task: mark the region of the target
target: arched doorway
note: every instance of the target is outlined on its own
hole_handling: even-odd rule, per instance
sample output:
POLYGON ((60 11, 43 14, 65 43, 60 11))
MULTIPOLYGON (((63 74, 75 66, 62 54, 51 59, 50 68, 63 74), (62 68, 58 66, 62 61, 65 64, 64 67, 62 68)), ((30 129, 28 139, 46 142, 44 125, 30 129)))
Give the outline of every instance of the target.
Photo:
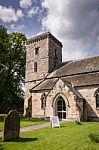
POLYGON ((59 118, 61 120, 65 120, 66 118, 67 111, 66 104, 64 100, 61 96, 59 96, 56 102, 56 114, 59 118))

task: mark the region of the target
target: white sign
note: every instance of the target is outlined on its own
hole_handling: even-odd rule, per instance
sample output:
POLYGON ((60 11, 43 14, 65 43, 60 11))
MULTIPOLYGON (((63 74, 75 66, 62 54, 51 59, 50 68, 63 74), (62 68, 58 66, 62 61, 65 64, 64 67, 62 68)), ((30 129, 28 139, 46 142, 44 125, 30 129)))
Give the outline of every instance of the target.
POLYGON ((50 122, 52 127, 60 127, 59 120, 58 116, 53 116, 51 117, 50 118, 50 122))

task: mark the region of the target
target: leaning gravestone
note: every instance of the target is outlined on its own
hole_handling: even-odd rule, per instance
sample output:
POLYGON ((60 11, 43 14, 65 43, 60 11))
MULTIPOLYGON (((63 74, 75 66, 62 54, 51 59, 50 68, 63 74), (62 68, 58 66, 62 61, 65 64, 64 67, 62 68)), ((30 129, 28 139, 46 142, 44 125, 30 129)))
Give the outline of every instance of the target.
POLYGON ((60 127, 59 119, 58 116, 53 116, 51 117, 50 118, 50 122, 52 127, 60 127))
POLYGON ((11 110, 7 115, 4 120, 4 124, 3 135, 3 141, 6 141, 14 139, 19 138, 20 130, 20 118, 18 114, 15 110, 11 110))

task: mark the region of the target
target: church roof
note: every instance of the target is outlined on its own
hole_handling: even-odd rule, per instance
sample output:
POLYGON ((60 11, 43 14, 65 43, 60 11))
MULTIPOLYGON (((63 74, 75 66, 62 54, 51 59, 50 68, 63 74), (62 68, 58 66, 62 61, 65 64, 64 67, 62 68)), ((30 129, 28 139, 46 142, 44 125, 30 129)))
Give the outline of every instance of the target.
POLYGON ((64 77, 61 78, 65 81, 71 82, 71 83, 74 87, 85 86, 95 85, 99 85, 99 72, 96 73, 84 74, 72 76, 64 77))
MULTIPOLYGON (((73 76, 65 77, 60 78, 66 83, 67 86, 69 82, 70 83, 75 87, 84 86, 96 85, 99 85, 99 73, 92 73, 90 74, 77 75, 73 76)), ((46 90, 47 92, 47 90, 51 90, 58 80, 58 78, 53 78, 51 79, 46 79, 40 84, 32 89, 34 92, 46 90)))
POLYGON ((40 82, 42 83, 37 86, 32 88, 33 93, 34 92, 46 90, 47 91, 51 90, 54 85, 55 85, 58 80, 57 78, 54 78, 50 79, 46 79, 42 82, 40 82))
POLYGON ((69 83, 70 83, 75 87, 84 86, 99 85, 99 56, 95 56, 97 57, 92 57, 84 59, 77 60, 71 61, 64 63, 64 65, 55 71, 49 74, 43 82, 37 86, 33 88, 32 89, 33 93, 34 92, 45 90, 51 90, 54 85, 55 85, 59 78, 61 78, 64 82, 69 83))
POLYGON ((97 57, 91 57, 83 59, 75 60, 67 62, 66 61, 66 65, 64 62, 64 65, 55 71, 49 74, 50 75, 46 78, 58 77, 65 76, 71 76, 79 74, 83 74, 92 72, 96 72, 99 71, 99 56, 95 56, 97 57))

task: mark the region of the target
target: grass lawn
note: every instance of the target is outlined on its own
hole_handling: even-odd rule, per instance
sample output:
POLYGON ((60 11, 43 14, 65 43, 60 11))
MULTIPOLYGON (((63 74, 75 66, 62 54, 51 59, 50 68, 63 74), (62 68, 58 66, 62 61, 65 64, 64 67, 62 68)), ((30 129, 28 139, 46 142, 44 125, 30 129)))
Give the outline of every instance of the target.
POLYGON ((67 122, 69 123, 63 123, 60 128, 53 128, 49 127, 32 131, 23 133, 19 136, 21 137, 18 141, 8 142, 0 142, 0 150, 99 150, 99 143, 95 143, 90 140, 88 136, 89 133, 96 132, 98 135, 99 133, 99 122, 83 122, 82 125, 76 125, 78 124, 71 122, 67 122))
MULTIPOLYGON (((20 126, 23 127, 33 125, 39 124, 47 122, 48 121, 43 120, 40 118, 32 118, 28 117, 25 117, 21 118, 20 126)), ((0 131, 2 131, 3 127, 5 114, 0 114, 0 131)))

